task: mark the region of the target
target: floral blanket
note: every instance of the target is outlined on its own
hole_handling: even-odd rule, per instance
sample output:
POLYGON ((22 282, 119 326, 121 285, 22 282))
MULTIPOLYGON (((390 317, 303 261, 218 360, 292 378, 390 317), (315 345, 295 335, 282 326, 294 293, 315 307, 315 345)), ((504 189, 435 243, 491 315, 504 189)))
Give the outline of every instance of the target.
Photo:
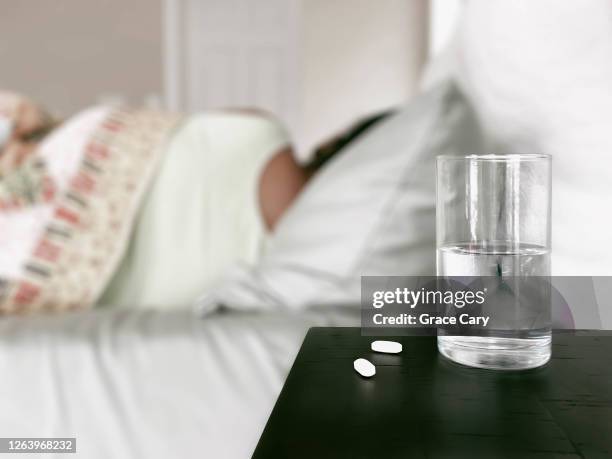
MULTIPOLYGON (((23 209, 43 203, 48 209, 36 222, 43 224, 22 264, 19 277, 0 276, 0 314, 71 310, 89 307, 95 303, 116 268, 124 251, 142 198, 155 171, 168 137, 180 120, 179 116, 147 111, 111 111, 93 131, 79 152, 77 167, 71 170, 65 186, 57 186, 50 172, 50 159, 34 153, 17 168, 3 174, 0 169, 0 214, 9 219, 23 209)), ((0 257, 9 255, 0 253, 0 257)))

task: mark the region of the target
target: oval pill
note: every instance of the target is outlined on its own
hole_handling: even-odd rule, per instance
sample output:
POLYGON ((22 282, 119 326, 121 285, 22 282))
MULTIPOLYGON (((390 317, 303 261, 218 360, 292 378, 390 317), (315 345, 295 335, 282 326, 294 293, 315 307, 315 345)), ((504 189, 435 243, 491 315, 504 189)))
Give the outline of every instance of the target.
POLYGON ((368 378, 374 376, 376 372, 375 366, 367 360, 363 358, 359 358, 354 361, 354 369, 362 376, 368 378))
POLYGON ((375 341, 371 343, 371 349, 376 352, 396 354, 402 352, 402 344, 397 342, 391 341, 385 341, 381 340, 379 341, 375 341))

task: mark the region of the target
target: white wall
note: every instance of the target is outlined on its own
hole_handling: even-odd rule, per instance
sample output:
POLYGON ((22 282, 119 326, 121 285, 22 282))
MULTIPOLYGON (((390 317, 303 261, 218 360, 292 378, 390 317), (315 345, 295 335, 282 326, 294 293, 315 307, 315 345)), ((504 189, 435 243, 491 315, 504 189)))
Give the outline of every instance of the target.
POLYGON ((273 112, 289 124, 301 156, 305 157, 314 145, 361 116, 405 102, 414 91, 427 51, 427 0, 281 0, 166 0, 166 92, 170 104, 184 110, 195 111, 230 105, 258 106, 273 112))
POLYGON ((296 127, 299 144, 304 149, 310 148, 314 142, 335 132, 358 117, 382 109, 395 106, 409 99, 415 89, 427 52, 427 2, 423 0, 306 0, 302 2, 300 60, 301 89, 299 126, 296 127))
POLYGON ((24 92, 48 106, 53 112, 64 116, 104 98, 122 98, 133 104, 141 104, 150 93, 160 96, 162 91, 161 16, 161 0, 98 0, 94 1, 72 0, 20 0, 2 2, 0 9, 0 87, 24 92))
POLYGON ((193 111, 228 105, 257 105, 274 111, 289 124, 302 154, 306 154, 314 144, 364 114, 399 104, 411 96, 427 50, 427 0, 129 0, 84 1, 80 0, 22 0, 3 3, 0 16, 0 87, 22 91, 38 99, 59 114, 66 115, 105 98, 120 97, 133 104, 141 104, 150 94, 163 95, 171 108, 193 111))

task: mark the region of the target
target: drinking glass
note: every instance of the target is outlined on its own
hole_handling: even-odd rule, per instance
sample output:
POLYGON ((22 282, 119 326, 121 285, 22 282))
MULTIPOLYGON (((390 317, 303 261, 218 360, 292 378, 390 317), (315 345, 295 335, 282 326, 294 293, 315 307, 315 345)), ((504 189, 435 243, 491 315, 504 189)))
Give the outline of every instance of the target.
POLYGON ((551 358, 550 295, 551 193, 551 156, 537 154, 438 156, 436 167, 437 275, 449 278, 480 279, 478 284, 486 286, 487 301, 481 313, 491 316, 489 326, 460 331, 452 328, 438 329, 438 349, 442 355, 461 364, 490 369, 529 369, 545 364, 551 358), (538 279, 535 289, 529 282, 538 279))

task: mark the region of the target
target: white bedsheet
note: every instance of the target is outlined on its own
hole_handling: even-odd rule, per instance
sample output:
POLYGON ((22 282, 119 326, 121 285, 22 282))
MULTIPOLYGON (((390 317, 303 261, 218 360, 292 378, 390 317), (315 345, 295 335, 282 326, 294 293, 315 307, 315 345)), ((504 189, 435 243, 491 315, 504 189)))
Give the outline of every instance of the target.
MULTIPOLYGON (((252 454, 286 376, 308 328, 317 325, 359 325, 359 308, 338 308, 306 311, 300 315, 227 313, 214 314, 202 320, 192 316, 191 311, 101 310, 57 316, 4 319, 0 321, 0 431, 2 437, 77 437, 77 457, 96 459, 147 458, 246 458, 252 454)), ((40 459, 46 455, 31 456, 40 459)))

